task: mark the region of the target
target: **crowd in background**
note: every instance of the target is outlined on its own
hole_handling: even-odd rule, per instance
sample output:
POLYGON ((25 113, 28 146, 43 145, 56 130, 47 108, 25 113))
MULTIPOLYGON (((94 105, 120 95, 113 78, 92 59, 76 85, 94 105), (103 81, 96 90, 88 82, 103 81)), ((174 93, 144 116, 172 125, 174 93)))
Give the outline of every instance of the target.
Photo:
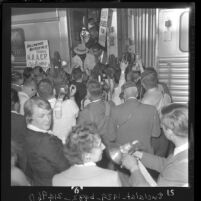
POLYGON ((72 64, 70 68, 66 69, 59 57, 56 55, 51 67, 45 72, 42 67, 25 68, 22 74, 16 72, 12 72, 11 94, 11 185, 52 186, 145 186, 149 185, 139 169, 137 160, 141 160, 159 186, 188 186, 188 109, 186 105, 172 103, 171 95, 166 84, 159 82, 157 72, 154 67, 143 67, 140 57, 129 50, 118 59, 111 55, 108 59, 105 52, 99 44, 95 44, 89 50, 84 44, 79 44, 74 50, 75 55, 72 59, 72 64), (119 146, 119 147, 136 140, 140 143, 133 155, 124 152, 121 166, 113 162, 109 154, 110 147, 119 146))

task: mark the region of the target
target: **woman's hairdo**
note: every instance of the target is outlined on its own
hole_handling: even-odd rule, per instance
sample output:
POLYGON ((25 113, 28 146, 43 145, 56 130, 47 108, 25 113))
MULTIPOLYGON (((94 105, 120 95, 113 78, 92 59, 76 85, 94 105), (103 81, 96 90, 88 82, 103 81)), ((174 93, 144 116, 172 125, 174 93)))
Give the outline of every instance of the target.
POLYGON ((88 124, 84 125, 78 125, 72 128, 72 130, 68 136, 66 140, 66 144, 64 146, 64 152, 65 156, 69 161, 72 164, 83 164, 83 154, 86 153, 90 153, 95 146, 96 148, 97 139, 99 138, 97 133, 96 132, 96 128, 94 124, 88 124))
POLYGON ((188 106, 183 104, 173 103, 169 105, 164 107, 161 111, 162 117, 161 121, 163 125, 170 129, 174 132, 174 134, 180 137, 188 137, 188 106))

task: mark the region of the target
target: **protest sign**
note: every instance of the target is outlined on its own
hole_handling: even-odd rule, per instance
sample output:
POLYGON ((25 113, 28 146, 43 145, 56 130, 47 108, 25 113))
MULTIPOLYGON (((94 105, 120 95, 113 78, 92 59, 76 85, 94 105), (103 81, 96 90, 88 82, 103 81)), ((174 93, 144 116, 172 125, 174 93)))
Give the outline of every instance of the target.
POLYGON ((49 47, 47 40, 43 40, 41 41, 25 41, 26 57, 26 63, 27 67, 31 67, 40 66, 44 69, 46 69, 50 67, 49 47))

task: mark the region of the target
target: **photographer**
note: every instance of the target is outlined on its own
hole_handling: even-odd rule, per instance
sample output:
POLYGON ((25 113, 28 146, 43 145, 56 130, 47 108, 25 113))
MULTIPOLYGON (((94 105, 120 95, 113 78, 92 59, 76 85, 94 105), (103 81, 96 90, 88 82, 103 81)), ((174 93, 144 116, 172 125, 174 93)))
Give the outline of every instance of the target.
MULTIPOLYGON (((110 119, 110 114, 111 108, 115 105, 110 102, 104 100, 103 97, 103 88, 100 83, 96 80, 93 80, 93 79, 88 81, 87 86, 87 96, 90 101, 90 103, 79 113, 78 122, 77 120, 78 125, 83 125, 92 123, 93 124, 94 124, 97 129, 97 131, 100 135, 104 141, 104 142, 107 141, 108 130, 108 126, 110 119)), ((107 158, 105 160, 105 152, 104 154, 103 161, 100 161, 104 163, 99 166, 107 168, 108 163, 107 158)))

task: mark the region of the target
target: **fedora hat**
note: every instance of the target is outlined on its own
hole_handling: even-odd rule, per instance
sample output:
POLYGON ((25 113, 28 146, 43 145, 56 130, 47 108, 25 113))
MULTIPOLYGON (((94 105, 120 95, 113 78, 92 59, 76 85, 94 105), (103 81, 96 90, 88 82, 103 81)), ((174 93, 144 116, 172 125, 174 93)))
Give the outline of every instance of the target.
POLYGON ((86 54, 87 53, 89 49, 85 47, 86 46, 82 44, 78 44, 74 49, 74 52, 79 55, 86 54))

